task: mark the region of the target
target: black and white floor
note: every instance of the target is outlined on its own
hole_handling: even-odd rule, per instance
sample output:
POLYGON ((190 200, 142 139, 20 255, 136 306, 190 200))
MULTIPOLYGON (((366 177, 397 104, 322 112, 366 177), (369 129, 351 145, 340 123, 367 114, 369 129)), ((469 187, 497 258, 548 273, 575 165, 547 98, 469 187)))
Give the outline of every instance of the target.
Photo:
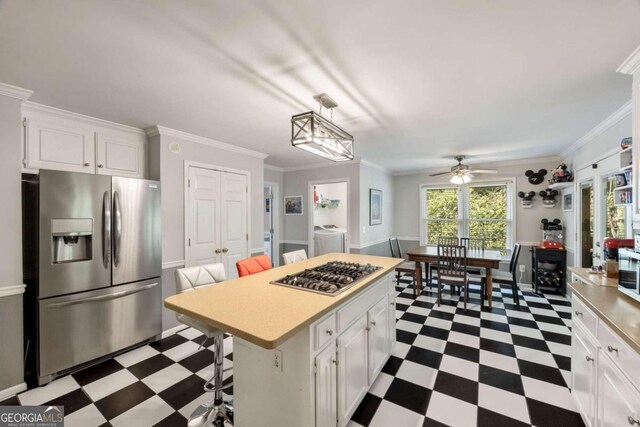
MULTIPOLYGON (((391 358, 354 415, 350 426, 400 427, 443 426, 584 426, 570 397, 570 303, 561 296, 540 297, 528 292, 521 294, 521 310, 516 312, 509 289, 494 289, 494 308, 492 312, 480 312, 477 289, 466 313, 457 297, 447 295, 439 308, 435 303, 435 292, 426 291, 415 300, 406 282, 397 287, 397 342, 391 358)), ((27 391, 0 404, 58 404, 65 405, 65 426, 185 426, 188 415, 202 402, 211 397, 203 392, 203 384, 212 374, 210 349, 196 350, 203 337, 194 329, 187 329, 156 343, 144 346, 82 371, 56 380, 47 386, 27 391)), ((225 338, 225 367, 233 366, 232 339, 225 338)), ((229 372, 225 381, 232 380, 229 372)))

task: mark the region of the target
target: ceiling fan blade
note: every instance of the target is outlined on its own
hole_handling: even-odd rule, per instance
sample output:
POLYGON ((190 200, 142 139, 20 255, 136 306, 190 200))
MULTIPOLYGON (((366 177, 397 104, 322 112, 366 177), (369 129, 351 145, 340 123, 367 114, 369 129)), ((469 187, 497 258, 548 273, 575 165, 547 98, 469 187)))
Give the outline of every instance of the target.
POLYGON ((429 176, 433 177, 445 175, 448 175, 452 173, 450 172, 442 172, 440 173, 432 174, 429 176))
POLYGON ((499 172, 496 170, 485 170, 480 169, 476 170, 471 170, 468 172, 473 173, 481 173, 494 174, 499 172))

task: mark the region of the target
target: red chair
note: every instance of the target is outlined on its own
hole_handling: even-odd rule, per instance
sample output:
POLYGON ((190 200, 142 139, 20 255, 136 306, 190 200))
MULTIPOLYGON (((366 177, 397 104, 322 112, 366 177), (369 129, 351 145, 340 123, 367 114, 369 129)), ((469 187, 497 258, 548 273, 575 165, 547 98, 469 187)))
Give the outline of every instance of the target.
POLYGON ((239 277, 243 277, 271 269, 272 267, 271 262, 269 256, 264 254, 258 256, 244 259, 237 261, 236 265, 239 277))

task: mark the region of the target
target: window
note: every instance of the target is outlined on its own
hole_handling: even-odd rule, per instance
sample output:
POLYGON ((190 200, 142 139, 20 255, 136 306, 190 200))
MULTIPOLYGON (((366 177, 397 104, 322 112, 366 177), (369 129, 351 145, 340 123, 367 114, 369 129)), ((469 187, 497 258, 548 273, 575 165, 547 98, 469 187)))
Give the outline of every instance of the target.
POLYGON ((604 187, 605 206, 604 221, 604 237, 624 238, 632 233, 627 229, 627 224, 631 223, 627 220, 630 209, 624 205, 615 205, 615 199, 614 190, 616 187, 616 178, 615 175, 605 178, 604 187))
POLYGON ((421 187, 422 213, 422 221, 421 228, 422 242, 429 245, 436 245, 439 237, 472 237, 485 239, 485 247, 505 251, 512 246, 513 234, 513 223, 512 182, 480 183, 458 187, 454 186, 448 187, 426 185, 421 187))

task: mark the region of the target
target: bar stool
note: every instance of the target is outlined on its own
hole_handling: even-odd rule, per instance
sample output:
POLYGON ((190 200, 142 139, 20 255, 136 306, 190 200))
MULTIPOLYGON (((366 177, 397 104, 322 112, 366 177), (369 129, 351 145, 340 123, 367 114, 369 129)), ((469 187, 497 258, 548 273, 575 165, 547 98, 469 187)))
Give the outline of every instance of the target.
POLYGON ((268 256, 263 254, 258 256, 253 257, 240 260, 236 262, 236 265, 239 277, 243 277, 271 269, 272 267, 271 262, 268 256))
MULTIPOLYGON (((206 338, 200 345, 199 350, 207 340, 213 339, 213 361, 214 371, 213 375, 204 385, 204 391, 214 393, 214 399, 201 404, 192 414, 187 423, 187 427, 202 427, 211 422, 212 425, 222 427, 225 422, 233 424, 233 401, 224 402, 222 391, 232 386, 232 382, 223 387, 223 373, 226 371, 223 366, 224 358, 223 345, 224 333, 220 330, 183 314, 176 313, 176 317, 179 322, 194 328, 203 333, 206 338)), ((222 263, 177 269, 175 273, 176 289, 177 293, 188 292, 214 285, 226 279, 224 267, 222 263)))
POLYGON ((287 265, 291 264, 308 259, 306 252, 303 248, 299 250, 293 251, 286 253, 282 254, 282 257, 283 265, 287 265))

